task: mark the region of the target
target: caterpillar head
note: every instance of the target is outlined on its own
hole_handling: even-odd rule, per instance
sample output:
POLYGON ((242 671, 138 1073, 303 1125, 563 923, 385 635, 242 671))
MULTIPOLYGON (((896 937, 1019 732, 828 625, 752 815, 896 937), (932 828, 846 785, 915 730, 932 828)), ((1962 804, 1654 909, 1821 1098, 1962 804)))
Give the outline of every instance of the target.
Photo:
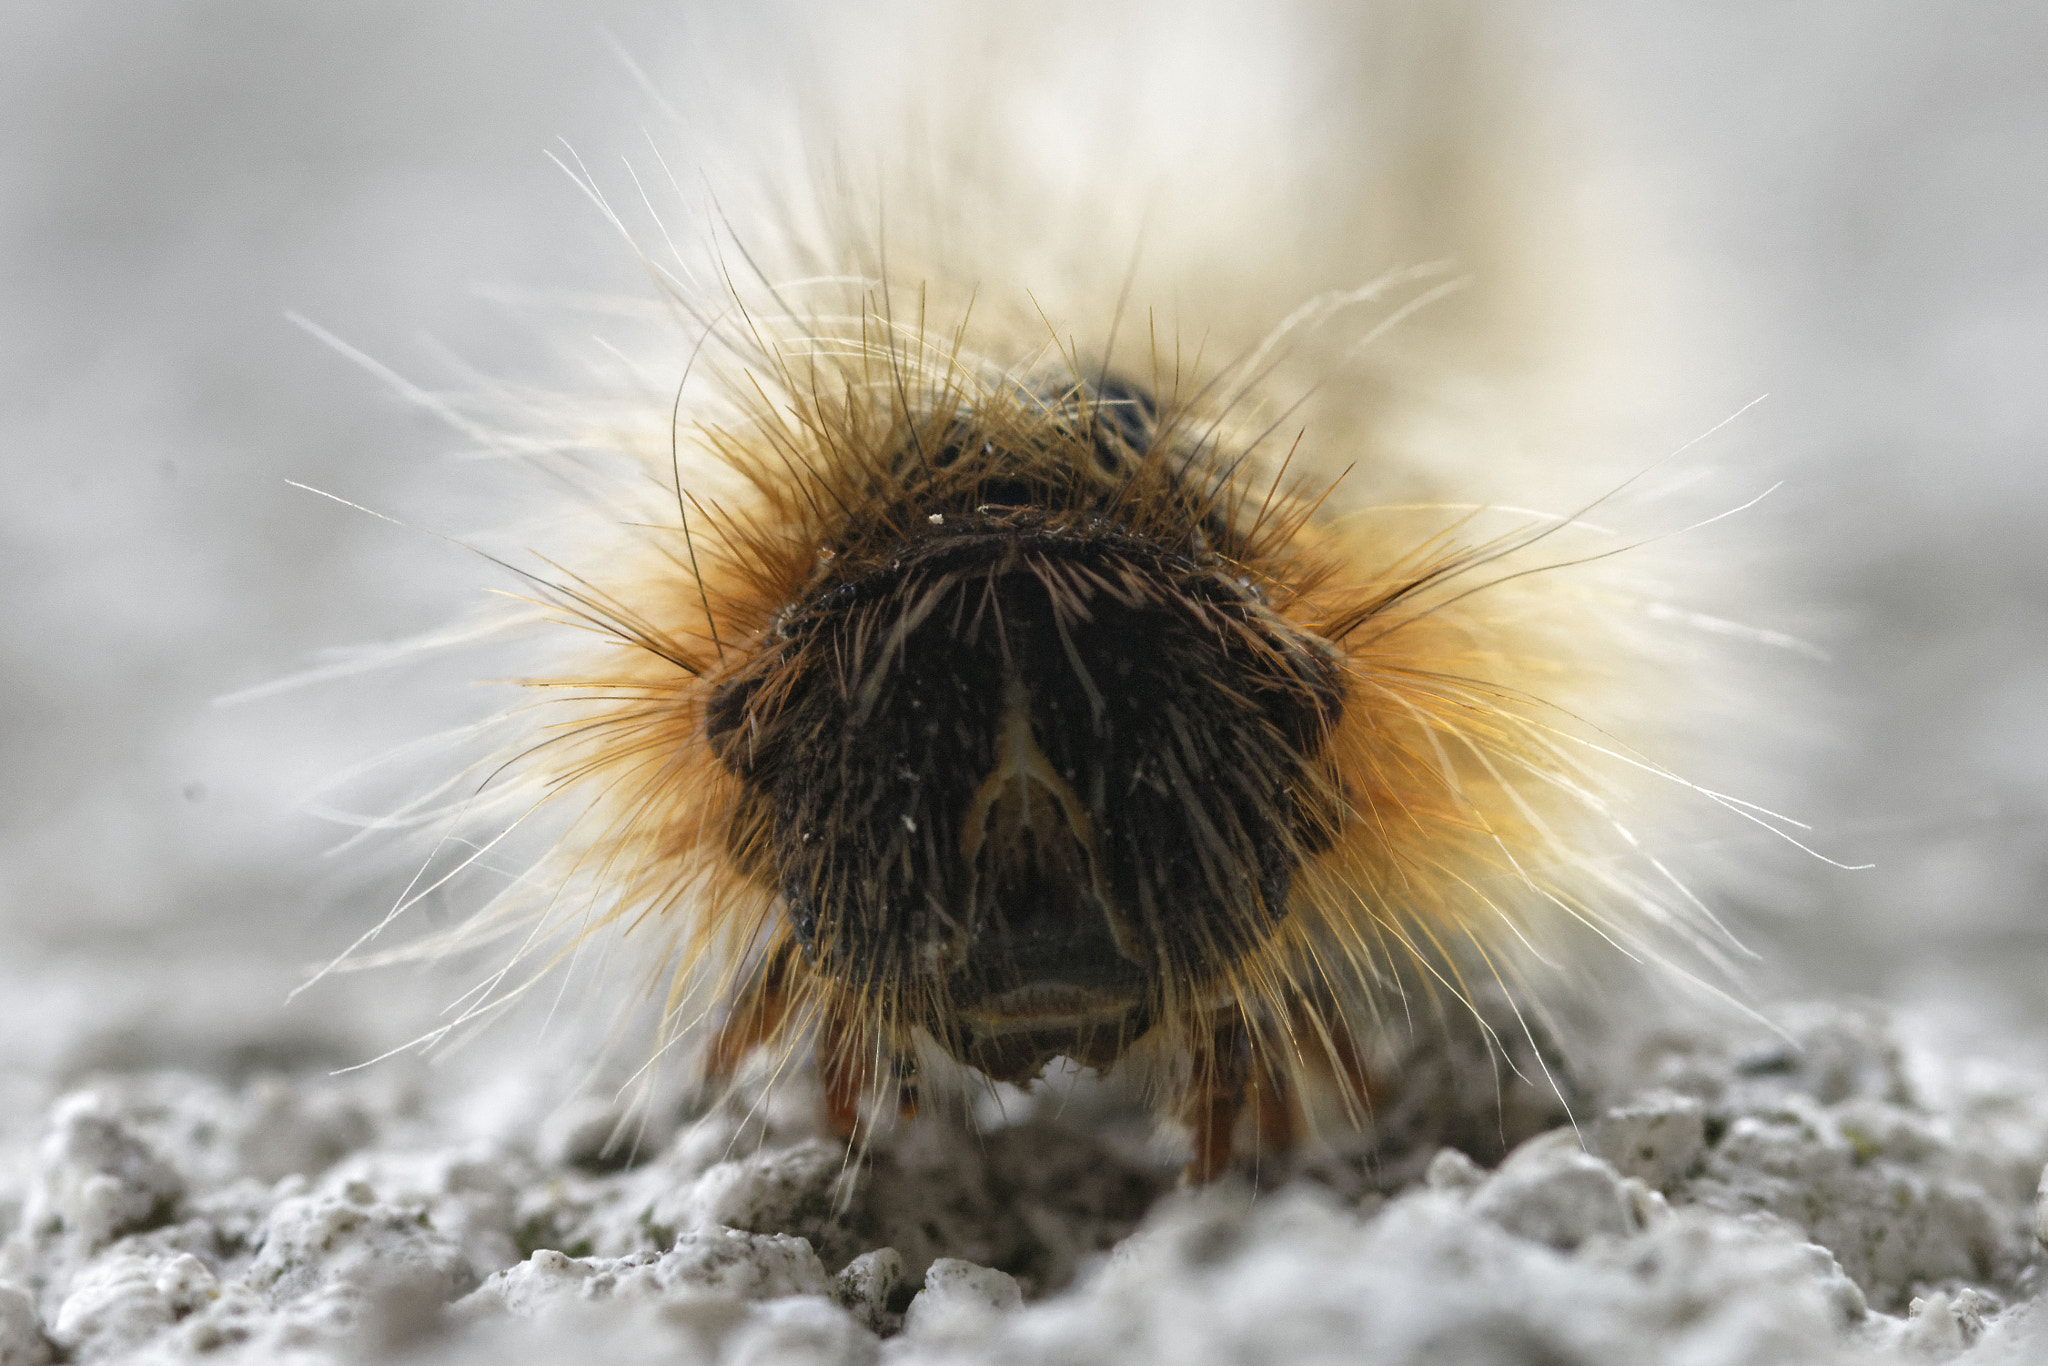
POLYGON ((1103 383, 1052 397, 1016 390, 998 408, 917 425, 878 468, 800 596, 784 608, 752 656, 718 684, 706 707, 706 735, 744 790, 730 844, 778 889, 790 931, 807 964, 902 1025, 923 1026, 954 1055, 996 1078, 1027 1079, 1057 1054, 1107 1066, 1156 1020, 1189 1004, 1257 949, 1285 915, 1298 865, 1330 841, 1334 790, 1321 754, 1344 703, 1336 652, 1268 608, 1256 577, 1236 557, 1245 541, 1192 439, 1162 429, 1150 397, 1130 385, 1103 383))

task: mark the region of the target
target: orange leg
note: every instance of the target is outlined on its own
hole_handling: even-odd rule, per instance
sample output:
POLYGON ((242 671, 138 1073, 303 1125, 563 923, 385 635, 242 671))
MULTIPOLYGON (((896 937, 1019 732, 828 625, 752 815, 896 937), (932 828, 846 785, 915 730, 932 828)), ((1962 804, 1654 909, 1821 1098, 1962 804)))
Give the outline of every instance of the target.
POLYGON ((827 1011, 815 1047, 817 1071, 823 1088, 823 1121, 827 1131, 839 1138, 851 1138, 859 1125, 861 1102, 873 1081, 872 1053, 852 1028, 842 1011, 827 1011))
MULTIPOLYGON (((1302 1141, 1308 1126, 1304 1100, 1272 1050, 1254 1046, 1251 1026, 1241 1016, 1218 1026, 1206 1046, 1198 1047, 1192 1065, 1193 1082, 1182 1106, 1182 1118, 1194 1131, 1194 1156, 1182 1173, 1184 1184, 1202 1185, 1219 1177, 1234 1157, 1233 1129, 1249 1106, 1260 1156, 1286 1154, 1302 1141)), ((1321 1072, 1342 1091, 1348 1103, 1369 1114, 1375 1097, 1374 1079, 1351 1034, 1338 1019, 1318 1018, 1306 1002, 1297 1001, 1291 1013, 1294 1043, 1304 1062, 1321 1072)))
POLYGON ((736 994, 721 1027, 709 1048, 705 1063, 707 1079, 716 1082, 729 1080, 752 1051, 777 1037, 786 1025, 793 998, 791 983, 793 952, 788 944, 778 947, 736 994))
POLYGON ((1228 1167, 1232 1154, 1232 1131, 1243 1106, 1243 1091, 1225 1091, 1212 1087, 1191 1098, 1187 1116, 1194 1129, 1194 1155, 1181 1174, 1182 1184, 1203 1185, 1215 1180, 1228 1167))
POLYGON ((1193 1128, 1194 1154, 1180 1178, 1185 1185, 1207 1184, 1222 1174, 1233 1156, 1233 1130, 1246 1104, 1245 1031, 1241 1021, 1220 1025, 1206 1045, 1198 1045, 1191 1060, 1191 1088, 1183 1103, 1183 1119, 1193 1128))
MULTIPOLYGON (((735 995, 724 1022, 708 1050, 705 1064, 707 1079, 716 1082, 730 1079, 752 1051, 777 1039, 786 1029, 795 1000, 793 948, 786 944, 775 951, 735 995)), ((817 1070, 824 1094, 822 1121, 828 1132, 849 1139, 858 1128, 862 1102, 874 1083, 882 1053, 872 1035, 863 1036, 845 1009, 828 1008, 819 1028, 815 1049, 817 1070)), ((898 1111, 904 1118, 915 1117, 919 1102, 914 1068, 897 1058, 891 1068, 898 1084, 898 1111)))
POLYGON ((885 1070, 896 1087, 897 1111, 903 1119, 914 1118, 920 1104, 914 1061, 884 1046, 883 1040, 870 1029, 862 1029, 851 1011, 839 1006, 828 1010, 820 1027, 815 1053, 819 1077, 824 1091, 824 1122, 829 1131, 840 1138, 852 1138, 860 1126, 862 1103, 871 1093, 885 1070))

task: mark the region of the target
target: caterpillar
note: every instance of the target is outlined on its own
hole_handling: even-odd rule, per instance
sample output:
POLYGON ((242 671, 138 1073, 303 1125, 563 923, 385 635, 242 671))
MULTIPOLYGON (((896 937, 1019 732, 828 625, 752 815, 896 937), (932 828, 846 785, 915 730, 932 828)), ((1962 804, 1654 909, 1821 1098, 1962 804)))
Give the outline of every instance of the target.
MULTIPOLYGON (((661 1048, 687 1042, 708 1085, 813 1058, 828 1130, 855 1142, 891 1108, 912 1113, 941 1072, 1026 1085, 1055 1060, 1143 1075, 1158 1113, 1188 1132, 1187 1180, 1209 1182, 1250 1152, 1296 1147, 1324 1120, 1360 1124, 1379 1086, 1372 1046, 1418 991, 1465 1004, 1498 990, 1529 1029, 1572 984, 1570 964, 1600 941, 1688 976, 1725 970, 1731 944, 1654 846, 1668 792, 1738 808, 1681 776, 1685 736, 1713 710, 1726 633, 1698 629, 1705 582, 1667 539, 1687 518, 1642 526, 1670 471, 1628 444, 1653 367, 1623 304, 1642 284, 1625 251, 1589 229, 1542 103, 1515 94, 1531 57, 1485 6, 1300 6, 1291 24, 1220 10, 1170 26, 1139 8, 979 44, 897 26, 909 66, 811 121, 803 173, 753 195, 714 191, 695 239, 660 214, 648 262, 662 314, 619 348, 601 395, 521 414, 525 452, 599 451, 569 477, 588 532, 513 570, 541 653, 479 792, 416 810, 509 829, 552 812, 555 844, 472 920, 403 952, 444 953, 512 935, 520 947, 464 1014, 482 1014, 605 935, 652 967, 661 1048), (913 92, 929 112, 891 122, 882 91, 913 92), (1169 36, 1208 25, 1194 53, 1169 36)), ((574 162, 576 180, 622 229, 626 213, 574 162)))

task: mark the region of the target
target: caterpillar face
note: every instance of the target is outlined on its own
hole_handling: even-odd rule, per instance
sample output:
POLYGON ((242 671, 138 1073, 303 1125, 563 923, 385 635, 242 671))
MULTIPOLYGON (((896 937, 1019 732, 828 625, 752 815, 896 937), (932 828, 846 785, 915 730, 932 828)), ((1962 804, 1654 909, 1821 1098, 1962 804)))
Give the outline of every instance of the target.
POLYGON ((752 658, 717 686, 705 711, 709 742, 744 788, 732 840, 773 884, 805 964, 855 995, 885 998, 885 1013, 922 1027, 961 1060, 997 1078, 1025 1080, 1058 1054, 1107 1066, 1185 995, 1210 993, 1283 919, 1301 860, 1330 843, 1331 804, 1324 743, 1344 708, 1342 672, 1332 647, 1266 608, 1217 485, 1186 439, 1160 432, 1152 399, 1132 386, 1106 383, 1052 399, 1021 391, 1000 423, 969 412, 896 450, 797 600, 782 609, 752 658))

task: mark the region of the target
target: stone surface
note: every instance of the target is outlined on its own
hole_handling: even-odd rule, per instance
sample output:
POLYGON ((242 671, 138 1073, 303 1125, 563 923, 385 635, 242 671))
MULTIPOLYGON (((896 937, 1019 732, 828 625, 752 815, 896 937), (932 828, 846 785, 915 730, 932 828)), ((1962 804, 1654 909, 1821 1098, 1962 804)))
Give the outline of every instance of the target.
POLYGON ((218 1080, 182 1073, 107 1074, 53 1099, 0 1165, 0 1366, 114 1362, 470 1362, 507 1366, 599 1356, 622 1362, 1416 1362, 1624 1361, 1692 1366, 1953 1361, 1978 1366, 2041 1361, 2039 1186, 2048 1155, 2048 1111, 2036 1082, 2013 1073, 1948 1087, 1968 1069, 1912 1066, 1886 1019, 1866 1011, 1814 1005, 1776 1013, 1782 1032, 1666 1029, 1629 1043, 1575 1084, 1574 1127, 1557 1106, 1468 1084, 1457 1045, 1421 1048, 1369 1131, 1194 1192, 1173 1189, 1174 1144, 1145 1137, 1143 1106, 1092 1078, 1007 1095, 974 1125, 937 1113, 882 1134, 858 1161, 814 1132, 806 1080, 642 1127, 639 1148, 619 1152, 615 1104, 565 1105, 552 1120, 490 1096, 544 1092, 544 1078, 451 1081, 443 1098, 367 1074, 218 1080))

